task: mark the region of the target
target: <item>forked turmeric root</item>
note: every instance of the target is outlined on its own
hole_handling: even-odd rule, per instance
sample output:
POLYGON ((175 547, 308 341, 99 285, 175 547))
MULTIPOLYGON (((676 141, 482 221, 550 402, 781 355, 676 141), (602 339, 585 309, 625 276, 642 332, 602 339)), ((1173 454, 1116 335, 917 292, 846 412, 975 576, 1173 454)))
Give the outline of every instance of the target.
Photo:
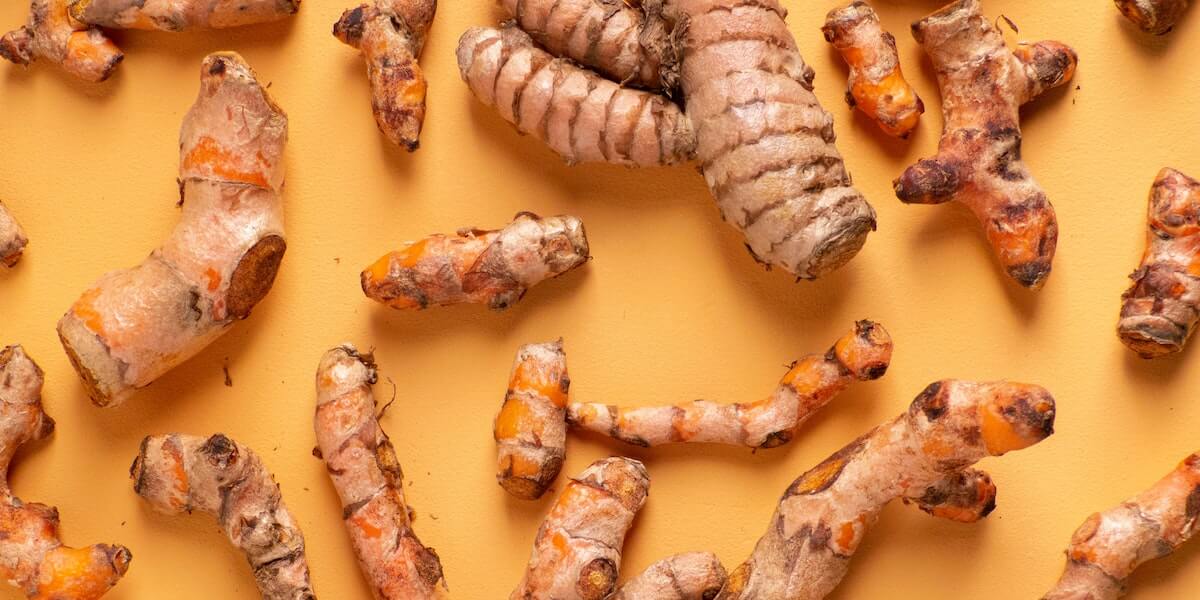
POLYGON ((1058 236, 1058 225, 1052 205, 1021 159, 1020 105, 1072 79, 1077 62, 1076 52, 1059 42, 1020 43, 1015 51, 1009 51, 997 26, 982 14, 978 0, 959 0, 913 24, 913 34, 929 56, 935 68, 943 100, 944 128, 937 156, 914 163, 894 183, 896 195, 905 203, 936 204, 956 200, 970 208, 983 226, 991 246, 1005 272, 1022 286, 1039 289, 1049 274, 1058 236))
POLYGON ((58 330, 63 346, 97 406, 117 405, 218 338, 237 321, 245 318, 270 289, 285 250, 281 193, 284 181, 283 152, 287 137, 287 116, 272 101, 243 58, 233 53, 215 53, 203 60, 200 95, 184 120, 180 137, 180 184, 183 215, 170 237, 138 267, 108 273, 86 291, 59 321, 58 330))
POLYGON ((373 113, 378 127, 391 142, 412 151, 417 150, 425 113, 426 81, 418 60, 436 10, 436 0, 374 0, 374 4, 363 4, 344 13, 333 28, 333 35, 344 43, 360 50, 366 60, 371 88, 373 113))
POLYGON ((1153 358, 1181 351, 1200 319, 1200 182, 1174 169, 1164 167, 1158 175, 1150 191, 1146 245, 1141 264, 1130 276, 1134 283, 1124 294, 1117 332, 1124 343, 1143 358, 1153 358))
POLYGON ((478 99, 522 131, 543 141, 569 162, 601 161, 634 166, 674 164, 695 158, 724 219, 743 232, 749 252, 760 263, 781 268, 803 279, 814 279, 843 265, 859 251, 875 225, 875 212, 854 186, 836 147, 832 120, 812 92, 813 71, 803 61, 777 0, 742 3, 713 0, 657 0, 627 3, 590 0, 503 0, 513 24, 502 29, 472 28, 461 36, 457 54, 461 75, 478 99), (681 91, 686 111, 667 97, 681 91))
POLYGON ((43 384, 43 372, 24 352, 20 346, 10 346, 0 350, 0 476, 0 546, 0 577, 23 590, 27 598, 41 600, 97 600, 116 584, 127 571, 132 556, 126 547, 101 544, 76 549, 64 546, 59 538, 59 516, 56 508, 42 504, 22 501, 13 495, 8 486, 7 473, 15 454, 22 445, 48 437, 54 430, 56 422, 43 411, 40 394, 43 384))
POLYGON ((207 438, 181 434, 146 436, 130 469, 135 492, 157 511, 170 515, 198 510, 215 516, 223 530, 234 546, 245 553, 263 600, 316 600, 310 582, 303 535, 290 512, 283 502, 279 486, 256 454, 220 433, 207 438))
POLYGON ((28 242, 24 231, 4 203, 0 201, 0 264, 10 268, 19 261, 28 242))
MULTIPOLYGON (((721 600, 814 600, 826 597, 840 582, 849 568, 849 561, 886 504, 897 497, 916 497, 948 480, 958 486, 958 473, 982 458, 1025 448, 1052 435, 1056 405, 1048 392, 1038 386, 1005 382, 981 383, 947 380, 931 384, 915 399, 907 412, 867 433, 797 479, 783 495, 768 528, 748 560, 731 573, 725 588, 716 597, 721 600)), ((964 479, 970 486, 973 475, 964 479)))
POLYGON ((1125 594, 1128 578, 1141 564, 1170 554, 1194 535, 1200 514, 1200 454, 1193 454, 1186 458, 1168 475, 1143 492, 1107 511, 1091 515, 1074 533, 1067 551, 1067 564, 1059 582, 1042 600, 1115 600, 1125 594))
POLYGON ((343 505, 343 518, 362 570, 376 600, 415 600, 435 597, 439 582, 444 583, 440 559, 433 549, 424 546, 412 530, 411 511, 404 498, 402 471, 391 442, 378 423, 372 386, 378 378, 372 355, 359 353, 353 346, 347 344, 328 351, 323 357, 316 373, 317 406, 314 420, 319 456, 323 459, 343 505))
POLYGON ((882 29, 878 16, 869 4, 861 0, 856 0, 847 6, 829 11, 823 29, 826 40, 836 48, 850 68, 846 99, 850 106, 858 108, 875 122, 884 132, 895 137, 907 138, 915 129, 924 110, 923 102, 902 74, 894 36, 882 29))
POLYGON ((68 0, 32 0, 28 24, 0 37, 0 56, 19 65, 28 65, 38 58, 56 63, 69 73, 85 81, 98 82, 108 79, 123 58, 122 52, 97 28, 74 20, 68 13, 68 0))
POLYGON ((590 258, 587 238, 581 220, 570 216, 541 217, 522 211, 509 226, 496 230, 462 229, 454 237, 438 234, 408 244, 403 248, 383 256, 361 273, 361 285, 366 296, 397 309, 416 309, 465 303, 483 303, 494 309, 505 309, 521 299, 529 288, 547 279, 556 277, 583 264, 590 258))
POLYGON ((1189 4, 1188 0, 1114 0, 1117 7, 1121 13, 1145 32, 1157 35, 1163 35, 1170 32, 1182 17, 1189 4))
POLYGON ((301 0, 239 0, 235 1, 213 0, 70 0, 70 13, 73 18, 82 23, 113 29, 153 29, 178 32, 193 29, 207 29, 226 28, 275 21, 291 16, 298 11, 301 0))

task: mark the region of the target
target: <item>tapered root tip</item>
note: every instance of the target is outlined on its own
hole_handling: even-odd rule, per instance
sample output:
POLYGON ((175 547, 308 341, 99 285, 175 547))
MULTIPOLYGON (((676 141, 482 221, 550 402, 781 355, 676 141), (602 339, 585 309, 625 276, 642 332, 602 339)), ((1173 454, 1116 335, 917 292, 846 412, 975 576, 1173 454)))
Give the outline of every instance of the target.
POLYGON ((989 400, 982 406, 981 425, 982 438, 989 454, 995 456, 1028 447, 1041 441, 1053 434, 1056 411, 1055 401, 1048 391, 1037 385, 1004 382, 990 385, 989 400))
POLYGON ((1018 283, 1024 287, 1034 290, 1038 290, 1043 286, 1051 271, 1051 264, 1046 261, 1035 261, 1013 266, 1007 268, 1008 275, 1018 283))
POLYGON ((857 321, 854 330, 839 340, 835 345, 833 351, 841 365, 851 372, 856 379, 863 381, 878 379, 885 374, 889 366, 893 351, 893 343, 890 335, 882 325, 868 320, 857 321))

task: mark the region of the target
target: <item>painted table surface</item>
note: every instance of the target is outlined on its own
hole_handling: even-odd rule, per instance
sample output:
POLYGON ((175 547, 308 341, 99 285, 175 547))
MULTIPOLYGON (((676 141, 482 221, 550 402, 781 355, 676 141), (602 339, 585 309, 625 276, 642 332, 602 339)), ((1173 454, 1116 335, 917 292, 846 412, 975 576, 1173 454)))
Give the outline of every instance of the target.
MULTIPOLYGON (((50 65, 0 66, 0 196, 22 220, 33 242, 19 268, 0 274, 0 342, 23 344, 48 373, 44 404, 60 425, 54 437, 23 452, 12 476, 19 496, 59 506, 67 543, 122 542, 135 554, 130 573, 107 598, 256 598, 252 574, 209 516, 164 517, 150 512, 132 492, 126 469, 146 433, 225 433, 258 450, 275 474, 305 533, 315 587, 323 598, 367 598, 324 465, 312 457, 313 374, 322 351, 344 340, 375 349, 383 372, 377 395, 397 400, 383 419, 403 465, 420 538, 439 551, 454 598, 503 598, 519 580, 536 530, 555 494, 533 503, 510 499, 494 481, 492 419, 503 397, 513 353, 521 343, 565 337, 574 399, 632 404, 695 399, 754 400, 770 392, 789 361, 824 349, 861 317, 881 321, 895 337, 896 355, 888 376, 845 393, 803 427, 793 444, 769 451, 693 446, 644 451, 578 435, 570 439, 564 475, 618 452, 646 461, 652 478, 651 497, 624 546, 626 576, 670 553, 707 548, 732 569, 748 555, 789 481, 854 437, 901 411, 927 383, 941 378, 1012 379, 1044 384, 1059 400, 1058 433, 1034 448, 983 462, 1000 487, 999 508, 986 522, 969 526, 939 521, 896 502, 866 539, 835 598, 1037 598, 1058 576, 1069 535, 1085 518, 1149 485, 1198 446, 1200 351, 1146 363, 1121 346, 1114 332, 1120 296, 1142 252, 1147 189, 1165 164, 1200 175, 1200 15, 1192 14, 1166 39, 1135 32, 1107 2, 986 2, 988 15, 1011 17, 1025 38, 1067 41, 1082 55, 1077 80, 1024 108, 1025 159, 1057 208, 1062 233, 1052 276, 1040 293, 1019 289, 999 272, 973 216, 959 206, 904 206, 892 194, 891 181, 908 164, 935 151, 941 107, 931 68, 906 26, 939 3, 876 1, 886 27, 898 37, 903 66, 929 108, 911 141, 888 140, 842 101, 846 70, 818 31, 833 1, 785 1, 802 53, 817 72, 816 93, 835 116, 838 144, 858 185, 879 212, 879 229, 851 265, 816 283, 796 283, 751 261, 737 232, 722 223, 700 176, 690 167, 636 170, 601 165, 570 167, 477 102, 460 80, 453 55, 457 37, 469 25, 496 23, 501 11, 487 2, 442 2, 423 60, 430 82, 429 113, 420 151, 411 155, 389 146, 374 127, 362 60, 328 33, 344 6, 328 0, 307 0, 295 20, 212 34, 118 33, 127 57, 110 83, 80 85, 50 65), (80 292, 103 272, 138 263, 176 222, 178 124, 196 95, 200 58, 226 48, 244 54, 291 117, 286 196, 289 248, 274 289, 246 322, 116 410, 93 409, 56 339, 54 323, 80 292), (362 297, 358 271, 405 240, 470 225, 500 226, 520 210, 582 216, 596 259, 578 271, 536 288, 516 307, 500 314, 475 306, 397 313, 362 297)), ((1200 596, 1199 542, 1138 571, 1131 585, 1138 600, 1200 596)), ((14 27, 26 19, 23 1, 0 4, 0 23, 14 27)))

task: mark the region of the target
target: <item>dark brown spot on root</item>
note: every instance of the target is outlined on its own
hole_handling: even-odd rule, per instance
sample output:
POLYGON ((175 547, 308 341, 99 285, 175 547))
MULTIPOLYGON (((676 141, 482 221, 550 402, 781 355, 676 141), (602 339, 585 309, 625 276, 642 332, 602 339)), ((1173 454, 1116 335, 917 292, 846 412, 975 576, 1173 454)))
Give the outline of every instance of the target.
POLYGON ((219 433, 209 437, 201 448, 201 452, 207 456, 209 461, 215 466, 221 469, 225 469, 238 460, 238 448, 234 442, 223 434, 219 433))
POLYGON ((248 317, 253 307, 264 298, 271 288, 286 249, 286 243, 283 238, 277 235, 270 235, 261 239, 243 255, 232 274, 226 299, 227 308, 232 318, 243 319, 248 317))
POLYGON ((763 443, 759 445, 759 448, 767 449, 781 446, 788 443, 792 440, 793 434, 790 430, 774 431, 767 435, 763 443))
POLYGON ((1048 276, 1051 269, 1051 265, 1048 261, 1039 259, 1025 263, 1008 267, 1007 271, 1010 276, 1021 285, 1027 288, 1036 289, 1040 287, 1048 276))
POLYGON ((929 421, 935 421, 945 414, 947 409, 945 397, 941 393, 943 383, 939 381, 929 384, 914 400, 911 405, 910 412, 921 411, 929 421))

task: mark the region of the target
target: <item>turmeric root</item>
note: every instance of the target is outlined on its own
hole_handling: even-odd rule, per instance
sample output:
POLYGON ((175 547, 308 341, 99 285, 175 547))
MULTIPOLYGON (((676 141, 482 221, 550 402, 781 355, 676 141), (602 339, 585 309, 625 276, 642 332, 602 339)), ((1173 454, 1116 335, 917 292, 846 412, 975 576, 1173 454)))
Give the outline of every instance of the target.
POLYGON ((18 65, 28 65, 39 58, 58 64, 69 73, 85 81, 100 82, 108 79, 125 56, 98 28, 74 21, 68 13, 68 0, 31 0, 29 23, 0 37, 0 56, 18 65))
POLYGON ((317 406, 315 416, 318 453, 323 459, 344 507, 343 517, 361 567, 376 600, 392 600, 434 598, 438 581, 444 581, 439 556, 430 548, 423 546, 413 531, 409 508, 404 499, 403 474, 392 444, 378 422, 372 386, 378 378, 372 354, 362 354, 348 343, 329 351, 323 356, 316 375, 317 406))
POLYGON ((12 214, 1 201, 0 204, 0 264, 10 268, 19 261, 28 242, 27 238, 23 230, 12 214))
POLYGON ((177 434, 145 437, 130 470, 135 492, 159 512, 170 515, 197 510, 214 515, 232 543, 245 554, 253 572, 263 600, 316 600, 310 583, 303 536, 292 515, 283 503, 279 486, 256 454, 222 434, 216 434, 208 438, 177 434))
POLYGON ((344 12, 333 28, 333 34, 341 41, 361 51, 367 63, 372 95, 372 107, 377 126, 391 142, 412 151, 417 150, 425 113, 426 81, 417 59, 421 53, 427 33, 436 11, 436 0, 375 0, 373 5, 364 4, 344 12))
POLYGON ((301 0, 240 0, 236 2, 225 0, 159 0, 155 1, 137 0, 70 0, 70 15, 79 22, 111 29, 153 29, 176 32, 194 29, 206 29, 227 28, 274 21, 289 17, 298 11, 301 0))
POLYGON ((502 3, 519 26, 531 32, 551 54, 534 47, 531 38, 511 27, 501 30, 473 28, 461 37, 458 49, 459 71, 476 96, 523 132, 534 134, 571 163, 590 160, 642 166, 677 163, 695 157, 724 218, 743 232, 751 254, 761 263, 778 266, 801 278, 813 279, 842 265, 857 253, 875 226, 875 212, 854 187, 834 143, 832 117, 822 109, 812 90, 813 71, 802 60, 777 0, 740 4, 711 0, 672 0, 627 4, 593 0, 507 0, 502 3), (585 68, 592 67, 619 80, 673 93, 677 81, 687 112, 660 95, 620 87, 585 68))
POLYGON ((1200 455, 1194 454, 1185 459, 1168 475, 1140 494, 1105 512, 1091 515, 1074 533, 1067 551, 1067 564, 1059 582, 1042 600, 1114 600, 1125 595, 1127 581, 1132 572, 1147 561, 1167 556, 1194 535, 1200 508, 1200 455))
POLYGON ((678 442, 705 442, 765 448, 777 447, 790 441, 799 426, 855 380, 864 381, 876 379, 884 374, 890 362, 893 346, 890 336, 881 325, 865 320, 856 323, 854 329, 837 341, 827 353, 809 355, 794 363, 771 396, 758 402, 722 405, 700 400, 680 405, 622 408, 611 405, 573 403, 569 404, 567 420, 574 427, 610 436, 628 443, 646 447, 678 442))
POLYGON ((851 107, 856 107, 873 120, 886 134, 905 139, 915 130, 925 106, 916 92, 903 76, 899 62, 895 39, 890 33, 883 31, 877 14, 865 1, 856 0, 849 5, 829 12, 822 30, 826 40, 834 46, 850 68, 846 99, 851 107))
POLYGON ((507 394, 493 426, 498 449, 498 482, 508 492, 521 499, 534 500, 542 496, 561 470, 565 454, 566 423, 565 410, 570 382, 561 338, 555 342, 523 345, 518 351, 511 371, 507 394))
POLYGON ((996 507, 997 488, 988 474, 977 469, 969 468, 951 474, 939 481, 932 483, 924 489, 910 490, 908 495, 901 499, 906 503, 913 503, 924 512, 936 517, 964 523, 972 523, 980 520, 990 514, 996 507))
POLYGON ((649 92, 626 88, 537 48, 528 34, 514 27, 499 29, 475 27, 462 34, 457 51, 458 63, 463 78, 480 101, 494 108, 521 132, 533 135, 572 164, 583 162, 609 162, 631 166, 671 165, 689 160, 695 148, 695 140, 689 123, 679 107, 661 96, 649 92))
POLYGON ((1157 35, 1163 35, 1170 32, 1180 19, 1188 7, 1188 0, 1114 0, 1117 7, 1121 13, 1145 32, 1157 35))
POLYGON ((1158 174, 1150 192, 1146 248, 1139 268, 1129 276, 1134 282, 1123 295, 1118 331, 1121 341, 1143 358, 1155 358, 1180 351, 1195 328, 1200 315, 1200 182, 1174 169, 1164 168, 1158 174))
POLYGON ((455 237, 438 234, 405 245, 402 249, 385 255, 361 273, 361 285, 366 296, 397 309, 423 308, 465 303, 485 303, 492 309, 505 309, 521 299, 529 288, 546 279, 556 277, 583 264, 590 258, 587 238, 581 220, 570 216, 541 217, 523 211, 508 226, 498 230, 461 229, 455 237))
POLYGON ((913 24, 913 36, 922 44, 935 67, 943 100, 944 130, 936 157, 913 164, 894 183, 896 195, 905 203, 937 204, 957 199, 971 209, 985 229, 988 240, 1006 273, 1020 284, 1033 290, 1041 287, 1049 274, 1059 232, 1054 210, 1043 190, 1037 185, 1020 156, 1019 106, 1072 79, 1078 59, 1074 50, 1058 42, 1020 43, 1015 51, 1009 51, 998 28, 982 14, 978 0, 959 0, 913 24))
POLYGON ((981 383, 947 380, 931 384, 915 399, 907 412, 867 433, 797 479, 784 493, 766 533, 758 542, 750 558, 731 574, 728 582, 717 598, 724 600, 757 598, 779 600, 820 599, 831 593, 845 575, 851 557, 885 505, 897 497, 917 495, 989 455, 996 456, 1037 443, 1052 433, 1056 405, 1048 392, 1038 386, 1005 382, 981 383))
POLYGON ((59 322, 58 333, 66 351, 97 406, 122 404, 132 393, 194 355, 229 329, 235 321, 245 318, 270 289, 286 247, 283 235, 281 191, 284 178, 283 151, 287 136, 287 116, 273 103, 243 58, 233 53, 216 53, 203 60, 201 91, 182 126, 180 174, 183 214, 172 235, 139 266, 105 275, 81 296, 59 322))
POLYGON ((511 600, 601 600, 609 597, 615 589, 621 559, 620 548, 636 514, 645 503, 650 482, 644 466, 638 461, 620 457, 612 457, 594 462, 566 486, 538 531, 524 578, 511 595, 511 600))
POLYGON ((711 600, 725 584, 727 576, 725 570, 715 555, 707 552, 692 552, 674 555, 654 563, 639 575, 623 584, 610 600, 711 600))
POLYGON ((128 549, 118 545, 99 544, 79 549, 65 546, 60 541, 58 512, 53 506, 19 500, 8 487, 7 473, 17 450, 26 443, 46 438, 54 431, 55 421, 43 411, 40 395, 44 380, 42 371, 20 346, 10 346, 0 350, 0 475, 5 475, 0 480, 0 577, 23 590, 27 598, 41 600, 96 600, 117 584, 127 570, 132 557, 128 549))

